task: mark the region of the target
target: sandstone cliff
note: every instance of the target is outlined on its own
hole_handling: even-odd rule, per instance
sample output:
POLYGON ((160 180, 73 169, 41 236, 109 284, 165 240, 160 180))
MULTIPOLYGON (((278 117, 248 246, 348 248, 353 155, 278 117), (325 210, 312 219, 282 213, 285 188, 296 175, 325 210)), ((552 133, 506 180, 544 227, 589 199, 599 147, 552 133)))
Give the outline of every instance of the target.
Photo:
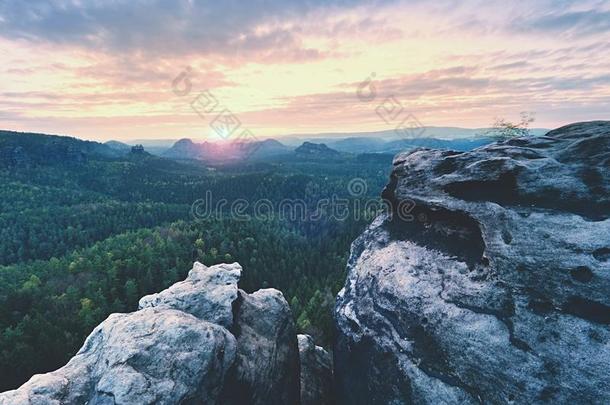
POLYGON ((595 122, 570 125, 537 138, 516 138, 463 153, 421 149, 396 156, 391 180, 383 194, 396 210, 405 201, 416 205, 411 217, 395 213, 379 217, 353 245, 345 287, 339 294, 336 307, 338 338, 335 350, 335 373, 340 404, 479 403, 610 403, 610 159, 610 122, 595 122))

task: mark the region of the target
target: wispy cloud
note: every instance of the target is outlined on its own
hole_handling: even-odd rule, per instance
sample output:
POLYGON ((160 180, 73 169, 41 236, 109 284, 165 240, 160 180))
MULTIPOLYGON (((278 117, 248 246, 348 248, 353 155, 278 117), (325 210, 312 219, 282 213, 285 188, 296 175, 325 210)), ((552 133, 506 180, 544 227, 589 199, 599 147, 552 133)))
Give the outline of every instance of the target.
POLYGON ((515 28, 526 31, 537 32, 547 32, 553 34, 559 34, 563 36, 571 36, 594 35, 605 34, 610 32, 610 11, 603 11, 592 9, 582 11, 571 11, 560 13, 554 13, 548 14, 522 21, 518 21, 514 23, 515 28))
POLYGON ((610 2, 595 0, 541 0, 534 2, 507 2, 498 0, 378 1, 351 0, 335 1, 258 0, 248 1, 146 0, 80 1, 6 0, 0 2, 0 108, 3 125, 14 129, 48 131, 102 138, 204 136, 205 123, 189 110, 189 101, 171 92, 171 80, 188 66, 192 71, 193 93, 210 88, 249 127, 265 135, 310 131, 387 130, 371 108, 354 97, 357 84, 374 72, 380 98, 393 95, 428 125, 440 124, 478 127, 487 125, 497 116, 517 116, 520 111, 537 111, 537 125, 550 127, 578 120, 606 118, 603 111, 610 111, 610 2))
POLYGON ((292 0, 210 1, 180 0, 176 1, 156 0, 82 1, 52 1, 34 0, 25 2, 17 0, 8 0, 0 3, 0 34, 6 38, 16 38, 98 49, 109 52, 123 52, 162 55, 224 55, 238 57, 242 55, 251 56, 260 53, 267 55, 272 51, 284 56, 294 56, 298 62, 306 58, 317 58, 321 53, 317 50, 303 45, 294 23, 309 13, 332 9, 351 9, 367 2, 354 0, 330 2, 318 0, 304 2, 292 0))

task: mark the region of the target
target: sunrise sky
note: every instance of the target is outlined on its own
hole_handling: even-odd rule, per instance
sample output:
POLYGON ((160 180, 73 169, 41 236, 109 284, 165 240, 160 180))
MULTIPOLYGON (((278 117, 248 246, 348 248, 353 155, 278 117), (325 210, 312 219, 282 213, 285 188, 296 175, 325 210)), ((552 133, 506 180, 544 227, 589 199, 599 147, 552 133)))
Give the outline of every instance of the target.
POLYGON ((388 97, 393 97, 424 125, 476 127, 489 126, 497 116, 517 121, 521 111, 532 111, 537 116, 534 126, 550 128, 576 121, 610 118, 610 1, 602 1, 382 1, 212 1, 73 0, 46 1, 0 0, 0 129, 63 134, 98 140, 146 138, 209 137, 212 115, 199 116, 191 107, 191 101, 206 89, 218 100, 218 108, 229 108, 243 125, 260 137, 297 133, 367 131, 394 128, 375 113, 376 107, 388 97), (357 96, 358 85, 370 77, 376 91, 374 99, 357 96), (190 92, 184 81, 174 80, 185 71, 191 84, 190 92))

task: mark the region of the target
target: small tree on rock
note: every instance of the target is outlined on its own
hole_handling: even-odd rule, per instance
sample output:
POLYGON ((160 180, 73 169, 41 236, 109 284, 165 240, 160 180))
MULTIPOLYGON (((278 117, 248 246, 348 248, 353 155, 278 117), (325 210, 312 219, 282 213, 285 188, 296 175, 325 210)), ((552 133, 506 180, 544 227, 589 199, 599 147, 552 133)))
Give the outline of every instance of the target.
POLYGON ((535 114, 531 112, 520 112, 520 122, 516 123, 510 122, 503 118, 496 118, 496 119, 493 125, 485 134, 492 137, 500 139, 508 139, 516 137, 532 136, 529 127, 535 120, 535 114))

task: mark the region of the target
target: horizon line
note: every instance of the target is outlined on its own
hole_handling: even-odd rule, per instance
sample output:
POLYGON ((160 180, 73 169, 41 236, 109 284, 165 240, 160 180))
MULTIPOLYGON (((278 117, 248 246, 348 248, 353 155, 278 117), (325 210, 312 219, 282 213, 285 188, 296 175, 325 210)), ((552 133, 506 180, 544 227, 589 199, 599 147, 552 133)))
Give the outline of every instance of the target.
MULTIPOLYGON (((124 138, 120 137, 104 139, 100 137, 88 137, 64 133, 51 133, 35 131, 2 128, 0 131, 18 133, 75 138, 80 140, 97 142, 103 144, 110 141, 114 141, 123 143, 141 141, 177 141, 185 139, 196 140, 203 142, 221 142, 225 140, 218 137, 203 137, 199 138, 192 136, 166 137, 142 138, 144 137, 130 138, 124 138)), ((257 136, 256 141, 288 139, 311 138, 333 138, 342 139, 355 137, 356 138, 374 138, 376 134, 384 134, 384 138, 388 139, 392 133, 396 132, 396 129, 387 129, 385 130, 380 130, 344 132, 331 132, 291 133, 278 135, 262 136, 257 136)), ((441 129, 446 130, 479 131, 490 130, 492 126, 479 127, 443 126, 437 125, 425 125, 420 128, 427 130, 441 129)), ((528 129, 532 131, 550 131, 569 124, 565 124, 554 128, 540 127, 534 127, 528 129)), ((456 136, 442 137, 438 139, 458 139, 464 137, 456 136)), ((425 138, 431 138, 436 136, 422 136, 409 138, 402 136, 406 139, 425 138)), ((394 137, 401 138, 397 132, 394 137)), ((481 137, 485 134, 479 134, 481 137)))

